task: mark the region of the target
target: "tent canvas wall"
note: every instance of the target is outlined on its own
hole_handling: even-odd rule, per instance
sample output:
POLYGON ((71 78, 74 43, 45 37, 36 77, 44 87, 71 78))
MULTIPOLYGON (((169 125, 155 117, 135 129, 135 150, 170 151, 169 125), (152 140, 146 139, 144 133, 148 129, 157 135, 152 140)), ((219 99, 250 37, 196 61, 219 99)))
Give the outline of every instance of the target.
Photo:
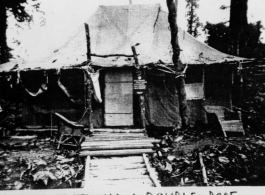
POLYGON ((22 128, 35 128, 39 129, 48 128, 56 128, 57 122, 54 118, 53 113, 57 112, 62 114, 71 120, 77 121, 85 115, 89 117, 88 118, 84 117, 83 123, 86 127, 90 127, 90 119, 89 121, 91 92, 92 91, 91 80, 88 74, 82 69, 61 69, 60 71, 56 70, 42 70, 20 71, 6 75, 1 75, 1 97, 9 100, 11 95, 14 101, 18 103, 22 113, 22 128), (7 88, 2 85, 8 86, 9 90, 4 90, 2 89, 7 88), (7 80, 8 77, 12 79, 7 80))
MULTIPOLYGON (((139 103, 133 94, 132 79, 137 69, 132 53, 131 47, 135 45, 140 69, 146 70, 148 84, 147 85, 145 108, 146 123, 149 125, 160 126, 174 126, 179 121, 179 117, 176 91, 174 91, 174 75, 169 73, 165 73, 165 69, 155 76, 150 70, 152 66, 158 70, 162 67, 172 67, 172 51, 170 41, 170 32, 167 18, 169 14, 162 10, 160 5, 127 5, 125 6, 100 6, 96 12, 86 21, 90 27, 91 48, 92 56, 91 61, 87 61, 87 47, 85 27, 81 26, 77 31, 62 47, 56 50, 48 57, 42 61, 37 63, 21 62, 12 62, 4 64, 0 67, 0 72, 30 69, 56 69, 64 67, 73 67, 82 65, 87 65, 100 70, 100 79, 103 104, 95 103, 92 118, 94 125, 104 126, 129 126, 136 125, 137 117, 135 112, 138 112, 139 103), (126 67, 131 67, 131 74, 125 71, 126 67), (113 73, 119 69, 123 73, 113 73), (115 118, 116 123, 112 123, 115 118)), ((179 29, 178 37, 180 46, 182 50, 180 57, 181 62, 189 66, 187 70, 187 79, 186 90, 193 122, 198 119, 203 120, 202 106, 209 102, 213 104, 218 103, 213 97, 218 97, 218 92, 215 96, 211 95, 211 89, 223 87, 219 78, 220 86, 211 86, 212 80, 207 84, 209 76, 207 74, 215 78, 210 71, 212 67, 219 67, 224 70, 230 66, 237 65, 238 62, 246 59, 225 54, 214 49, 200 42, 183 30, 179 29), (207 96, 210 97, 211 102, 207 100, 207 96)), ((223 93, 228 93, 225 89, 223 93)), ((232 71, 228 73, 232 75, 232 71)))

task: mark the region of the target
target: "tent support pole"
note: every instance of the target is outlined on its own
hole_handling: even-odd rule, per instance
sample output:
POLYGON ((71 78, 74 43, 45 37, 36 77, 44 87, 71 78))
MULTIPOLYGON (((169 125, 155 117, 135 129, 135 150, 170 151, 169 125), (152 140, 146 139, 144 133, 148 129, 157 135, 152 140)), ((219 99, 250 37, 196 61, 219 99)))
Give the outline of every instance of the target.
MULTIPOLYGON (((145 98, 143 94, 138 94, 138 98, 140 106, 141 118, 141 125, 143 129, 144 127, 145 135, 146 133, 145 118, 145 108, 144 108, 145 106, 144 101, 145 103, 145 98)), ((139 67, 139 63, 136 51, 135 46, 130 47, 132 48, 132 50, 136 66, 138 72, 139 70, 140 72, 139 67)))
POLYGON ((90 40, 89 25, 85 23, 84 25, 85 25, 86 36, 87 46, 87 58, 90 62, 91 60, 91 51, 90 40))

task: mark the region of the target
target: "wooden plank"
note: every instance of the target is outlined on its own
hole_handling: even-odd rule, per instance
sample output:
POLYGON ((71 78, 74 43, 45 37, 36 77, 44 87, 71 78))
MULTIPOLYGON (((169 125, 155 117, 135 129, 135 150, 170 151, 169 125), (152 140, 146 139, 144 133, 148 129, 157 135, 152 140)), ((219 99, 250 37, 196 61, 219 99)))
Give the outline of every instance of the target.
POLYGON ((109 164, 114 163, 118 164, 121 163, 126 163, 131 162, 129 163, 137 162, 142 163, 144 162, 142 156, 130 156, 122 157, 118 156, 120 157, 106 157, 94 158, 91 160, 91 164, 95 163, 100 164, 100 163, 107 164, 105 163, 109 164))
POLYGON ((134 135, 136 136, 130 135, 108 135, 110 136, 106 135, 97 135, 89 137, 91 139, 107 139, 105 138, 111 139, 109 138, 121 140, 130 138, 134 138, 143 139, 148 137, 141 135, 134 135))
POLYGON ((97 177, 96 175, 91 174, 90 181, 99 180, 103 181, 106 180, 104 181, 113 180, 126 180, 128 181, 134 179, 142 179, 151 181, 150 180, 150 179, 148 175, 144 175, 138 174, 134 172, 125 174, 126 173, 122 174, 115 175, 113 174, 109 174, 105 172, 105 174, 102 174, 97 177))
POLYGON ((117 150, 132 149, 144 149, 153 148, 153 145, 149 145, 151 144, 147 145, 126 145, 120 146, 122 145, 106 146, 99 146, 101 147, 94 146, 90 146, 82 147, 81 151, 88 150, 92 151, 103 150, 115 150, 113 149, 117 150))
POLYGON ((89 137, 91 138, 96 137, 137 137, 141 138, 144 137, 148 137, 142 133, 116 133, 118 134, 112 133, 107 133, 101 134, 101 133, 99 134, 93 134, 89 137))
POLYGON ((149 143, 147 142, 152 143, 159 143, 160 141, 161 140, 150 138, 141 139, 135 140, 126 140, 120 141, 122 140, 108 141, 100 141, 102 142, 91 140, 90 138, 86 137, 86 141, 81 144, 84 145, 94 145, 99 144, 97 145, 106 144, 112 144, 116 143, 114 144, 130 143, 144 143, 142 142, 149 143))
POLYGON ((91 129, 91 131, 93 134, 106 133, 144 133, 144 129, 91 129))
POLYGON ((138 172, 124 173, 114 174, 114 172, 110 172, 112 173, 110 175, 109 173, 105 171, 106 172, 99 175, 97 175, 92 172, 90 175, 90 181, 94 181, 92 180, 99 178, 101 180, 123 180, 127 179, 128 180, 133 179, 133 178, 150 180, 149 176, 142 174, 136 173, 138 172))
POLYGON ((133 169, 144 168, 146 167, 145 164, 141 163, 131 163, 133 164, 113 165, 104 164, 100 165, 90 165, 90 170, 98 170, 96 169, 105 170, 114 169, 114 170, 118 169, 116 170, 129 170, 133 169))
POLYGON ((234 124, 232 123, 237 124, 241 124, 243 123, 239 120, 225 120, 221 121, 222 123, 223 124, 234 124))
MULTIPOLYGON (((138 145, 138 146, 141 145, 148 145, 153 146, 153 145, 152 141, 142 142, 144 141, 138 142, 135 140, 135 143, 131 142, 121 142, 115 143, 118 141, 112 141, 100 142, 99 140, 99 143, 91 142, 82 144, 82 147, 89 147, 89 146, 93 147, 108 146, 115 146, 119 145, 119 146, 138 145)), ((131 141, 133 140, 129 140, 127 141, 131 141)))
POLYGON ((130 178, 134 176, 137 177, 141 177, 143 174, 146 178, 148 173, 146 167, 142 168, 132 169, 111 169, 111 167, 108 167, 108 169, 90 169, 90 177, 97 176, 101 178, 101 179, 108 178, 106 179, 121 178, 130 178))
POLYGON ((46 128, 38 129, 39 128, 27 129, 18 128, 14 130, 16 131, 20 131, 23 132, 21 131, 30 132, 38 132, 53 131, 58 131, 58 129, 44 129, 46 128))
POLYGON ((22 140, 23 141, 31 140, 35 139, 33 140, 37 139, 37 136, 35 135, 31 136, 12 136, 11 135, 10 140, 22 140))
POLYGON ((245 134, 242 122, 239 120, 231 120, 229 121, 223 121, 219 122, 221 123, 222 130, 225 132, 241 132, 244 136, 245 134))
POLYGON ((127 180, 128 179, 112 180, 106 180, 94 179, 92 182, 91 181, 89 186, 92 188, 94 187, 96 188, 108 185, 112 186, 120 186, 118 187, 127 186, 133 186, 134 188, 138 186, 144 187, 148 187, 148 186, 152 187, 153 185, 153 183, 149 180, 151 179, 142 179, 136 178, 132 178, 127 180))
POLYGON ((100 148, 101 146, 104 147, 110 147, 114 146, 112 147, 119 146, 148 146, 152 147, 153 146, 152 142, 144 142, 128 143, 125 142, 121 143, 106 143, 102 142, 104 143, 92 144, 86 144, 82 145, 82 148, 86 148, 90 147, 95 148, 100 148))
POLYGON ((203 154, 201 153, 199 153, 199 160, 202 172, 203 182, 205 185, 208 185, 208 182, 206 170, 203 160, 203 154))
POLYGON ((132 140, 130 141, 134 140, 138 140, 141 138, 135 137, 90 137, 89 139, 92 141, 103 141, 101 142, 106 141, 118 141, 122 140, 127 141, 132 140))
POLYGON ((85 179, 84 184, 84 188, 87 188, 89 183, 90 183, 90 179, 89 181, 90 175, 90 163, 91 161, 90 156, 87 156, 86 160, 85 169, 85 173, 84 177, 85 179))
POLYGON ((113 133, 105 132, 103 133, 94 133, 89 137, 98 137, 96 136, 101 137, 99 136, 103 137, 110 136, 116 137, 114 136, 127 136, 138 137, 136 136, 141 137, 148 137, 142 133, 120 133, 122 132, 118 133, 113 133))
POLYGON ((130 155, 142 154, 141 155, 144 153, 151 153, 155 152, 151 149, 129 149, 127 150, 110 150, 94 151, 82 151, 80 152, 80 156, 113 156, 130 155))
POLYGON ((154 172, 154 171, 151 167, 149 163, 149 161, 146 156, 146 154, 143 154, 143 158, 147 169, 150 177, 153 182, 156 188, 157 187, 161 187, 161 185, 157 178, 157 176, 154 172))

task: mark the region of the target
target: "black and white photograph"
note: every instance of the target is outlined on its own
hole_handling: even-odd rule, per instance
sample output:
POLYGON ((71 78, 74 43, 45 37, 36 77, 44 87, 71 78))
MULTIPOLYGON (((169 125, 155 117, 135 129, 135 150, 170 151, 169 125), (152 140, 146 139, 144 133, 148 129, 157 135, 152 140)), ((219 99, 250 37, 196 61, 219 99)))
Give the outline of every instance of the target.
POLYGON ((48 0, 1 0, 0 5, 0 194, 39 194, 70 195, 85 194, 120 195, 124 194, 137 195, 233 195, 264 194, 265 181, 265 0, 48 0))

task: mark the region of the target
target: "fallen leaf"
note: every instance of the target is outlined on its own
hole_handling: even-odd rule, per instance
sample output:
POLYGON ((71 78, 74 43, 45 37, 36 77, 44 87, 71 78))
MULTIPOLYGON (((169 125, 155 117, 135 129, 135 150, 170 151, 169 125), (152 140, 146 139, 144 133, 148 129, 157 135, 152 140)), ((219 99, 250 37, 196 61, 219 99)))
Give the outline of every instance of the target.
POLYGON ((37 181, 43 177, 44 177, 45 173, 44 175, 44 171, 39 171, 33 175, 33 181, 37 181))
POLYGON ((62 179, 64 175, 63 174, 61 171, 56 171, 55 174, 54 174, 57 179, 62 179))
POLYGON ((72 176, 76 175, 75 174, 75 170, 71 167, 69 167, 69 169, 71 173, 72 176))
POLYGON ((12 171, 12 169, 9 169, 8 168, 7 173, 11 173, 12 171))
POLYGON ((19 181, 15 181, 14 183, 14 187, 12 187, 16 190, 20 190, 23 186, 25 184, 19 181))
POLYGON ((45 174, 49 176, 49 178, 53 180, 57 180, 57 178, 52 172, 46 171, 45 174))
POLYGON ((174 141, 175 143, 180 142, 183 138, 185 136, 178 136, 178 137, 174 139, 174 141))
POLYGON ((62 164, 68 163, 73 161, 74 159, 75 158, 71 158, 69 159, 66 158, 61 160, 60 159, 59 163, 62 164))
POLYGON ((22 171, 20 175, 20 180, 22 180, 23 175, 27 172, 25 171, 29 171, 28 170, 27 168, 26 170, 22 171))
POLYGON ((242 178, 241 181, 247 182, 248 180, 246 178, 242 178))
POLYGON ((4 167, 5 165, 6 164, 2 161, 0 161, 0 167, 4 167))
POLYGON ((176 160, 176 157, 172 155, 170 155, 166 158, 170 161, 176 160))
POLYGON ((166 163, 166 167, 163 169, 166 171, 170 173, 171 173, 173 169, 171 164, 167 162, 166 163))
POLYGON ((188 160, 186 159, 185 158, 184 163, 186 163, 188 165, 192 163, 188 160))
POLYGON ((37 164, 35 165, 47 165, 47 162, 41 159, 33 161, 37 164))
POLYGON ((8 180, 9 182, 11 178, 9 177, 5 177, 7 178, 2 179, 7 182, 8 180))
POLYGON ((235 181, 236 183, 240 182, 238 179, 234 179, 234 183, 235 181))
POLYGON ((166 148, 162 148, 162 151, 164 152, 168 152, 172 149, 168 147, 166 148))
POLYGON ((228 158, 226 157, 220 157, 218 158, 219 162, 226 164, 230 162, 228 158))
POLYGON ((61 155, 58 155, 57 157, 57 161, 58 159, 59 161, 65 159, 65 157, 61 155))
POLYGON ((42 178, 42 180, 46 186, 48 183, 48 176, 46 176, 42 178))
POLYGON ((249 178, 253 179, 257 179, 259 177, 257 175, 253 175, 249 178))
POLYGON ((243 154, 237 154, 243 159, 247 159, 247 157, 243 154))

